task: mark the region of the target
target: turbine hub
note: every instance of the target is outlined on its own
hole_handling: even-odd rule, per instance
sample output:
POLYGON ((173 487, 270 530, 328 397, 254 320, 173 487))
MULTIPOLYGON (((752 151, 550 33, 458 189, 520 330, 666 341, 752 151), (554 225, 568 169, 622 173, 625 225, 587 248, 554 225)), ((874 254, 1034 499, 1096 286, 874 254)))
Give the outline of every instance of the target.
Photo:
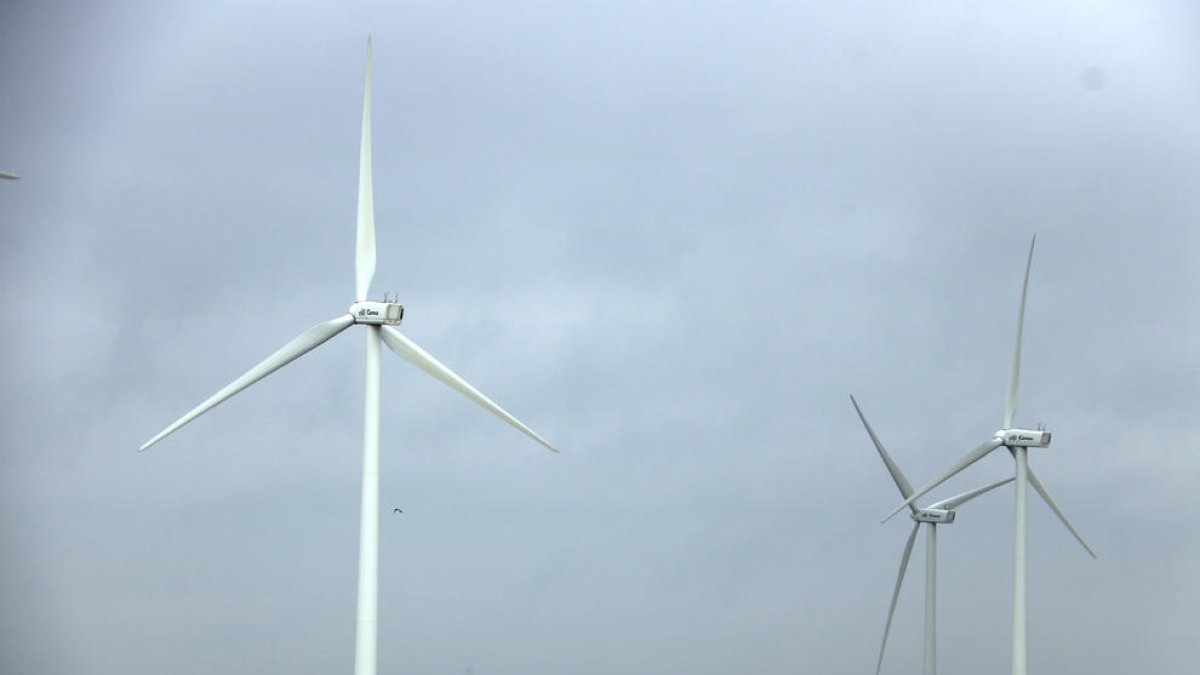
POLYGON ((354 303, 350 306, 349 311, 355 323, 373 325, 399 325, 403 317, 404 308, 401 304, 389 302, 360 301, 354 303))

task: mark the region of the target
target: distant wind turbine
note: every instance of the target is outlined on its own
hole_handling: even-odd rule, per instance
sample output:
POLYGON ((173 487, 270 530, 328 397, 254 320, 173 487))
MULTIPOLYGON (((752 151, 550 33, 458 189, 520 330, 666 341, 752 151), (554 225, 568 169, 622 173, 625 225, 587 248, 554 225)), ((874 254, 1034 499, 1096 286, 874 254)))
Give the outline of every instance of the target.
POLYGON ((465 396, 552 451, 557 452, 546 440, 519 421, 393 327, 399 324, 403 315, 403 306, 392 302, 375 302, 367 300, 376 262, 371 165, 370 111, 371 107, 371 42, 368 38, 360 155, 356 259, 356 299, 347 313, 313 327, 298 336, 145 443, 140 450, 144 451, 168 435, 215 406, 325 342, 352 325, 361 323, 366 329, 366 382, 360 543, 355 663, 355 675, 372 675, 376 672, 378 571, 380 382, 381 342, 398 355, 465 396))
MULTIPOLYGON (((955 509, 976 497, 1015 480, 1009 478, 921 508, 909 504, 914 525, 906 542, 889 608, 877 663, 876 675, 880 672, 891 623, 918 530, 922 524, 926 524, 926 560, 924 662, 924 675, 936 675, 936 594, 937 524, 952 524, 955 520, 955 509)), ((888 453, 870 425, 856 400, 851 396, 851 400, 865 428, 901 494, 906 498, 914 494, 910 483, 888 453)))
POLYGON ((1020 364, 1024 314, 1033 252, 1036 239, 1036 234, 1031 241, 1026 267, 1016 330, 1016 343, 1005 404, 1003 427, 995 432, 992 439, 975 448, 940 475, 907 497, 902 504, 886 516, 885 521, 940 484, 999 447, 1006 447, 1015 459, 1015 523, 1012 668, 1013 675, 1025 675, 1027 671, 1026 502, 1027 485, 1031 485, 1085 550, 1095 559, 1095 554, 1065 516, 1047 490, 1028 465, 1027 450, 1032 447, 1049 447, 1052 434, 1044 429, 1031 430, 1012 427, 1018 400, 1020 364))

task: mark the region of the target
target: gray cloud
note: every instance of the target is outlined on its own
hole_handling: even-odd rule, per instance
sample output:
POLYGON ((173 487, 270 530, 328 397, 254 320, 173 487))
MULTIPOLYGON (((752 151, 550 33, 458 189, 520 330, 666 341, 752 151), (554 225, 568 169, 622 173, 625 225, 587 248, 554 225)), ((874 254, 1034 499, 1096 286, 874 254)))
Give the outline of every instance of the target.
MULTIPOLYGON (((351 667, 357 542, 362 370, 362 338, 344 335, 224 404, 142 456, 133 451, 154 432, 299 332, 344 310, 350 299, 363 37, 375 34, 375 185, 380 259, 373 291, 400 293, 406 333, 565 450, 554 457, 396 358, 385 360, 380 667, 429 672, 867 672, 873 663, 906 526, 876 521, 899 500, 846 398, 852 391, 913 482, 929 477, 999 424, 1025 246, 1037 231, 1018 422, 1050 424, 1056 444, 1030 461, 1101 558, 1091 561, 1041 504, 1030 505, 1030 668, 1039 672, 1181 672, 1196 662, 1195 485, 1200 476, 1193 419, 1200 397, 1198 291, 1200 139, 1196 9, 1184 4, 994 4, 922 9, 876 2, 807 6, 790 3, 468 3, 282 9, 271 4, 215 3, 187 10, 131 1, 93 10, 62 3, 13 3, 0 10, 0 168, 23 176, 0 186, 0 297, 5 302, 0 654, 4 672, 324 672, 351 667)), ((966 507, 941 539, 940 658, 943 671, 1008 672, 1012 492, 1001 491, 966 507)), ((914 670, 920 659, 920 550, 898 606, 884 672, 914 670)), ((1011 463, 993 456, 946 486, 945 494, 1010 474, 1011 463)))

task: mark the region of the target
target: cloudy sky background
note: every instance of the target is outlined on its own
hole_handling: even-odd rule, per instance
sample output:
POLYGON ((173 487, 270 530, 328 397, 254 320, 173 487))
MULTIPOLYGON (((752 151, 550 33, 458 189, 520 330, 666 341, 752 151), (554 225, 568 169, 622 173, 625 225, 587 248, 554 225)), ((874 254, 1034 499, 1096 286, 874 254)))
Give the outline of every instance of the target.
MULTIPOLYGON (((135 451, 150 436, 301 331, 341 313, 353 298, 353 242, 365 35, 374 34, 374 165, 379 262, 372 292, 398 294, 406 309, 404 332, 563 449, 556 457, 389 353, 384 357, 380 672, 503 674, 871 673, 908 521, 877 522, 900 499, 848 402, 853 392, 909 479, 920 484, 1000 426, 1025 250, 1036 231, 1018 424, 1049 424, 1055 446, 1031 452, 1032 465, 1100 557, 1091 560, 1036 498, 1030 502, 1030 673, 1191 672, 1200 661, 1200 448, 1196 439, 1200 383, 1200 12, 1192 2, 841 3, 629 2, 196 3, 15 2, 0 6, 0 169, 23 177, 0 185, 0 283, 5 317, 0 498, 0 669, 7 673, 327 673, 352 669, 361 447, 363 331, 351 330, 194 422, 145 455, 135 451)), ((944 672, 1009 672, 1013 492, 1007 488, 963 507, 955 526, 940 529, 940 664, 944 672)), ((923 544, 918 544, 898 609, 883 672, 913 672, 921 662, 923 544)), ((999 451, 936 492, 943 497, 1011 474, 1011 459, 999 451)))

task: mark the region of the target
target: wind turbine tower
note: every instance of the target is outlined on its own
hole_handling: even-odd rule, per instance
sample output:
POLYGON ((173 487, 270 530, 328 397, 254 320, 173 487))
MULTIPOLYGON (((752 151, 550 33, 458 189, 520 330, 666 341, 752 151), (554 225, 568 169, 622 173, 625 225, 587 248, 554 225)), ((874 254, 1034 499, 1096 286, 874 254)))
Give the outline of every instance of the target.
MULTIPOLYGON (((931 504, 924 508, 918 508, 914 503, 909 505, 914 525, 906 542, 889 608, 877 663, 876 675, 880 673, 890 627, 917 533, 922 525, 926 525, 926 560, 925 613, 923 663, 925 675, 936 675, 936 580, 937 558, 937 525, 954 523, 958 507, 975 498, 1014 480, 1010 478, 931 504)), ((914 493, 911 485, 884 447, 867 420, 856 400, 851 396, 851 400, 865 428, 901 494, 906 498, 914 493)))
POLYGON ((1028 464, 1028 448, 1049 448, 1052 433, 1042 428, 1034 429, 1015 428, 1013 422, 1018 400, 1023 324, 1031 265, 1036 236, 1034 236, 1029 249, 1017 322, 1016 343, 1007 392, 1002 428, 994 433, 992 438, 972 450, 937 477, 907 497, 903 503, 885 517, 885 521, 943 482, 998 448, 1006 447, 1012 455, 1015 463, 1015 517, 1012 664, 1012 675, 1027 675, 1026 507, 1027 486, 1032 486, 1083 548, 1095 559, 1095 554, 1071 524, 1028 464))
POLYGON ((371 301, 368 297, 376 262, 371 159, 371 42, 368 38, 361 135, 355 270, 355 299, 347 312, 307 330, 153 437, 139 449, 144 451, 184 425, 232 396, 332 338, 352 325, 363 325, 366 336, 366 372, 360 536, 355 662, 355 675, 374 675, 376 671, 377 643, 379 504, 379 459, 381 342, 396 354, 476 403, 550 450, 557 452, 546 440, 500 407, 396 329, 403 317, 404 309, 399 303, 371 301))

